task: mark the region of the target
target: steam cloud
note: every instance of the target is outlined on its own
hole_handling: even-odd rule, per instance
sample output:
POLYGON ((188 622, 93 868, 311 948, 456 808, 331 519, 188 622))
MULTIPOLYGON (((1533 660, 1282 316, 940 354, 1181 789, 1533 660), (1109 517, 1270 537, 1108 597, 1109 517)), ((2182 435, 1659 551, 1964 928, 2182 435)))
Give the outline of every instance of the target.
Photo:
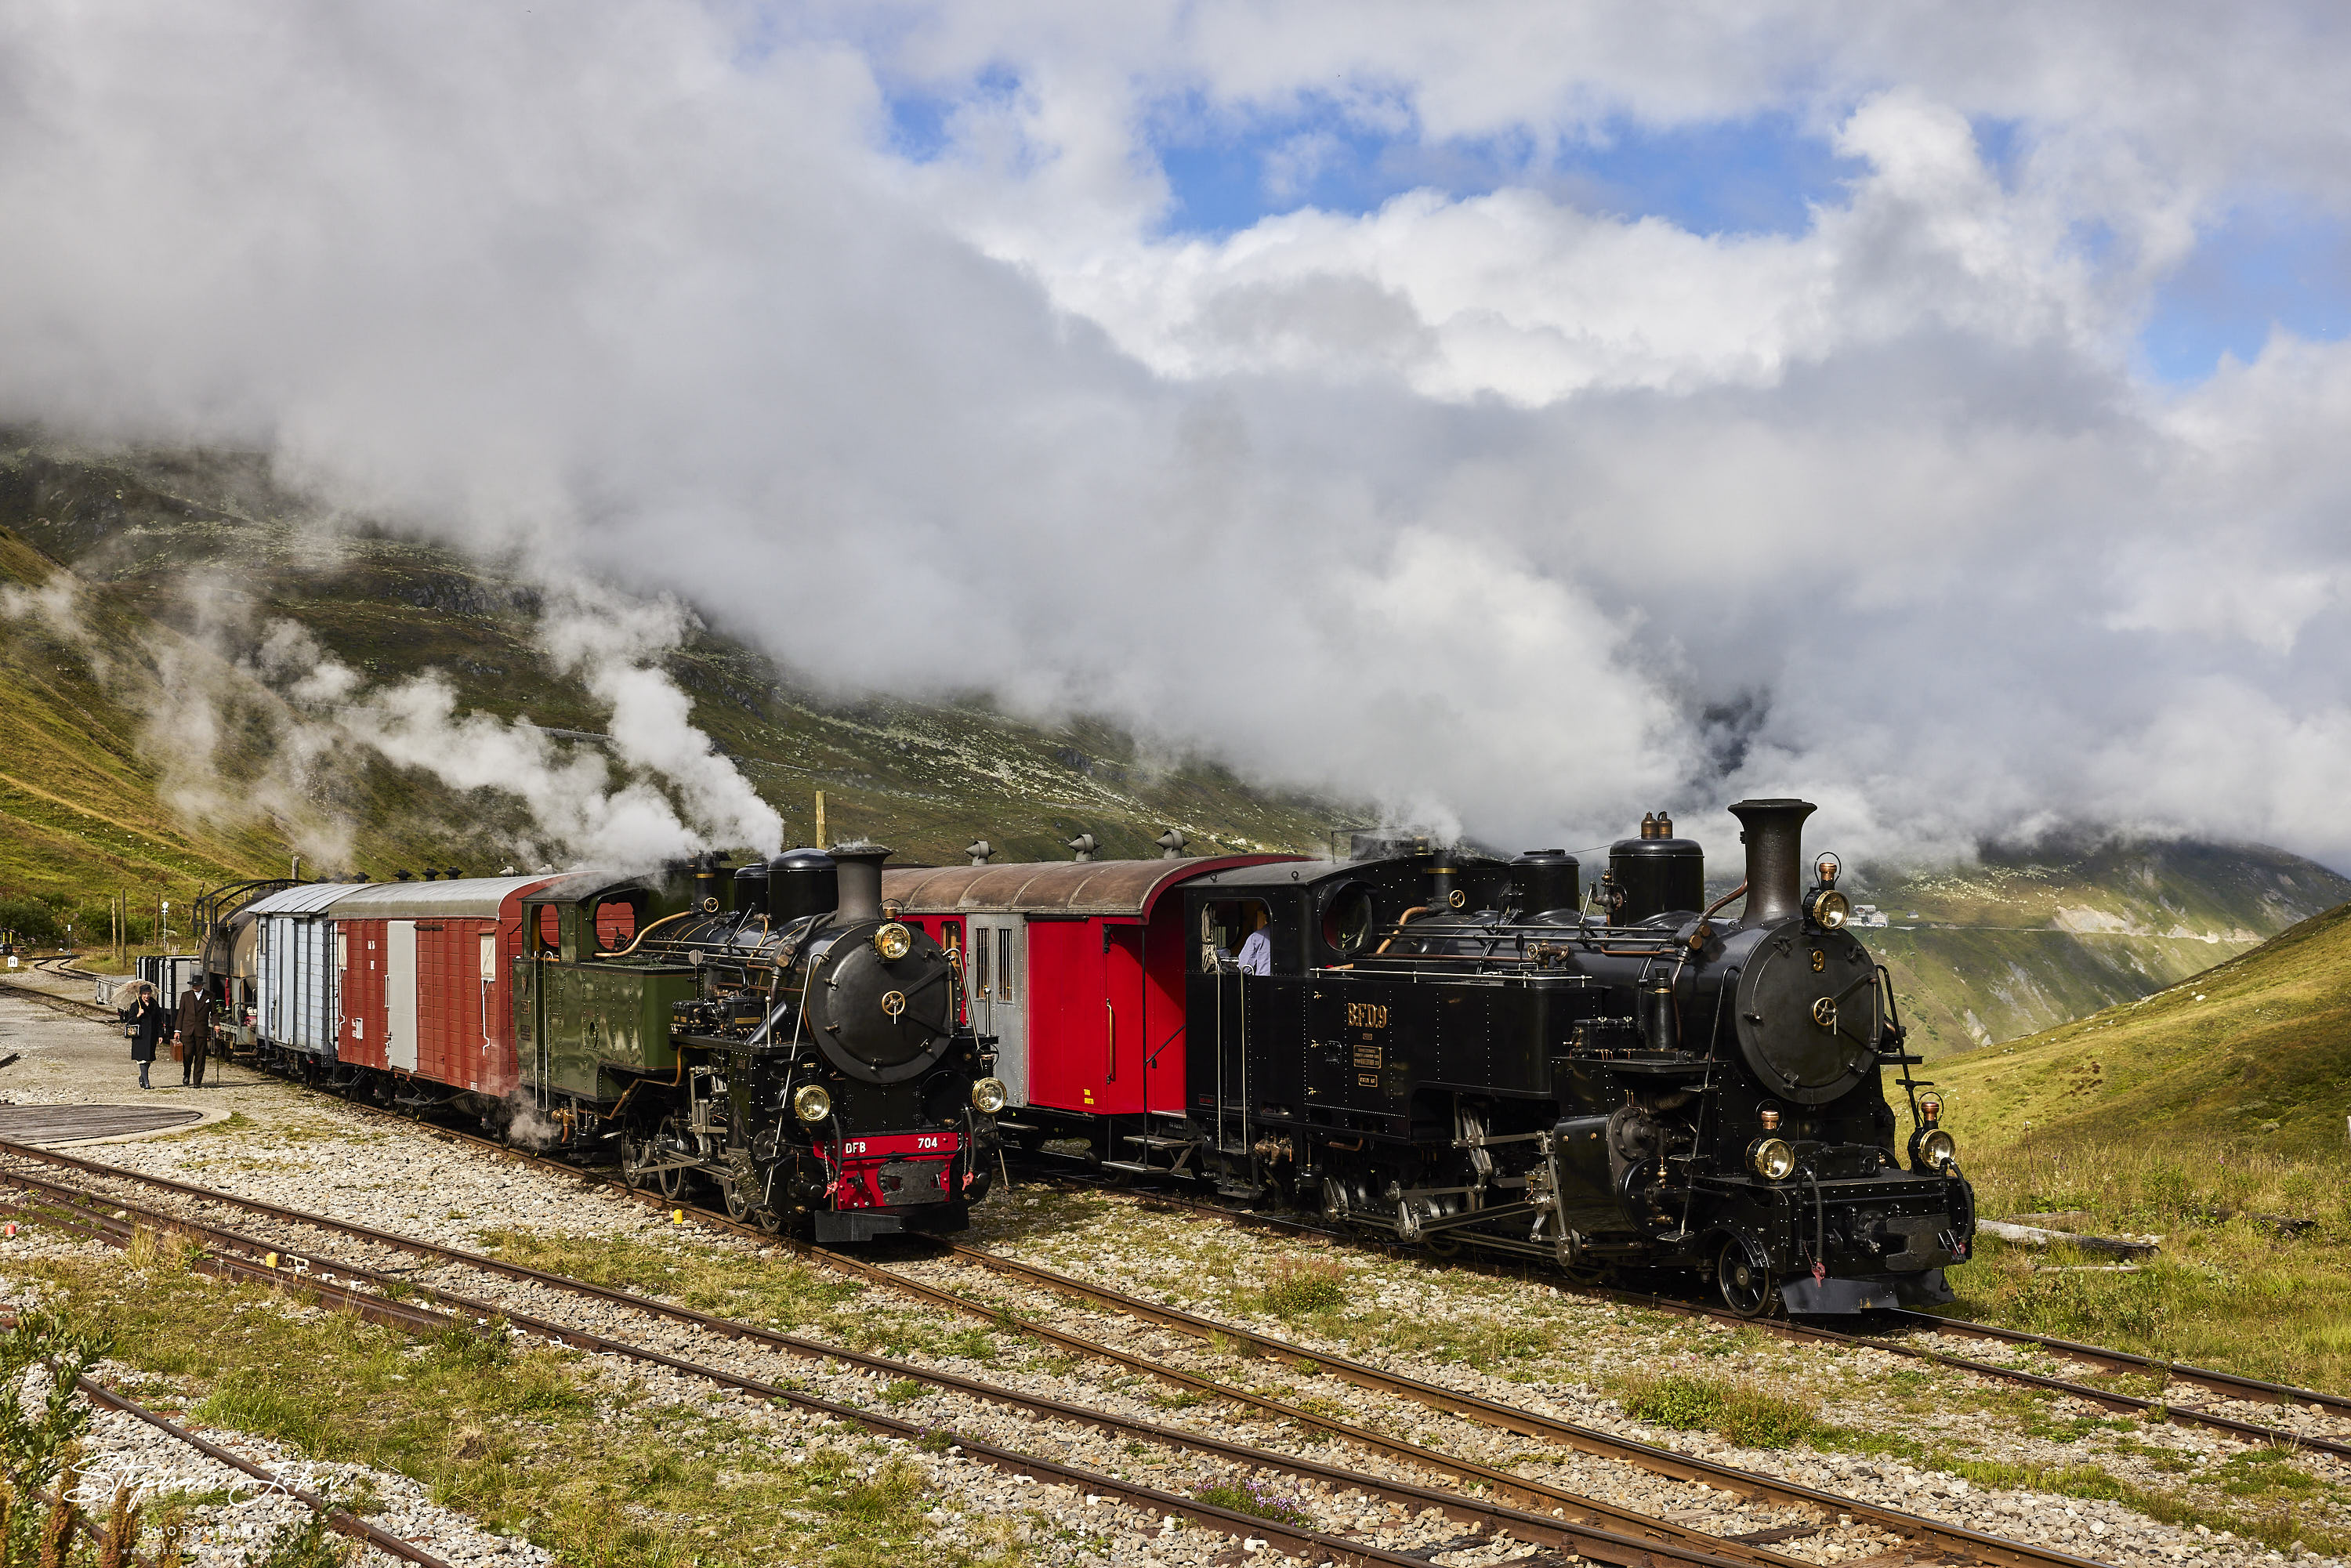
POLYGON ((576 582, 549 596, 538 631, 541 650, 558 672, 576 674, 610 709, 611 762, 591 747, 565 745, 535 725, 461 709, 455 685, 436 670, 375 685, 288 620, 252 624, 233 585, 199 578, 183 585, 193 634, 160 633, 135 650, 110 650, 94 628, 73 575, 60 571, 36 591, 0 587, 0 618, 32 619, 74 645, 99 680, 148 716, 141 749, 160 765, 162 798, 191 820, 234 825, 266 817, 319 869, 349 865, 358 826, 338 810, 327 782, 350 758, 365 753, 429 774, 457 791, 494 790, 519 804, 530 826, 504 845, 519 864, 644 868, 709 847, 774 852, 781 844, 781 820, 687 717, 689 700, 656 663, 689 629, 675 601, 640 601, 576 582), (249 716, 268 737, 258 767, 225 743, 249 716))
MULTIPOLYGON (((2135 370, 2135 335, 2207 232, 2256 189, 2334 213, 2351 205, 2334 20, 2283 9, 2019 7, 1925 16, 1819 3, 1680 34, 1644 6, 1538 7, 1495 26, 1429 7, 1140 6, 899 7, 870 36, 863 10, 750 13, 656 0, 552 13, 480 4, 89 6, 26 0, 0 29, 0 413, 102 434, 267 443, 291 475, 422 531, 678 597, 820 679, 923 695, 987 685, 1026 708, 1087 707, 1272 776, 1339 787, 1495 841, 1594 842, 1657 804, 1703 830, 1707 807, 1748 792, 1806 792, 1846 853, 1938 854, 2066 823, 2262 838, 2351 867, 2351 710, 2343 698, 2351 347, 2273 332, 2258 358, 2173 390, 2135 370), (1483 195, 1411 192, 1363 216, 1304 209, 1220 239, 1166 237, 1167 186, 1140 136, 1173 103, 1234 119, 1313 102, 1416 132, 1424 148, 1523 143, 1524 167, 1483 195), (1552 174, 1543 152, 1624 126, 1712 125, 1776 115, 1821 131, 1851 176, 1794 234, 1696 234, 1552 174), (938 156, 897 151, 884 88, 943 104, 938 156)), ((357 712, 420 761, 456 737, 489 774, 548 789, 550 832, 756 833, 770 823, 642 655, 599 663, 605 629, 548 640, 610 705, 622 758, 663 771, 685 816, 451 709, 434 684, 291 692, 305 715, 357 712)), ((641 652, 664 635, 659 610, 618 637, 641 652)), ((1282 166, 1307 173, 1321 152, 1304 131, 1282 166)))

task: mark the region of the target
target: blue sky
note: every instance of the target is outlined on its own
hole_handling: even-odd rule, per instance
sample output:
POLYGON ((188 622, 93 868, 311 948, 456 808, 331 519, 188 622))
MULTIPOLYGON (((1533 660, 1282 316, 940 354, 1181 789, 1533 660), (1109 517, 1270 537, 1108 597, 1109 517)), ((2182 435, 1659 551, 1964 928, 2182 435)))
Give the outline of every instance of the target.
MULTIPOLYGON (((1404 191, 1430 187, 1459 198, 1510 185, 1535 186, 1585 210, 1628 218, 1654 216, 1700 234, 1802 234, 1815 204, 1836 204, 1861 165, 1836 154, 1825 134, 1786 114, 1662 128, 1616 121, 1596 137, 1541 152, 1526 137, 1445 141, 1424 139, 1404 106, 1373 116, 1311 94, 1282 112, 1217 110, 1189 96, 1160 101, 1145 116, 1143 150, 1156 160, 1172 191, 1161 232, 1220 239, 1272 215, 1309 206, 1348 214, 1368 214, 1404 191)), ((2134 348, 2137 372, 2158 384, 2190 386, 2210 377, 2224 356, 2251 361, 2275 329, 2325 341, 2351 336, 2351 225, 2275 195, 2217 214, 2191 256, 2161 282, 2134 348)), ((956 97, 908 90, 890 97, 893 144, 899 154, 922 162, 946 151, 956 97)), ((1977 141, 1989 165, 2008 178, 2023 152, 2029 132, 2014 120, 1978 119, 1977 141)), ((1017 77, 991 72, 971 83, 970 96, 995 99, 1019 90, 1017 77)), ((2095 225, 2083 237, 2095 259, 2103 246, 2095 225)))
POLYGON ((2198 249, 2160 287, 2137 343, 2147 375, 2168 383, 2191 383, 2208 377, 2224 353, 2245 362, 2256 357, 2274 326, 2305 338, 2334 340, 2351 334, 2351 227, 2332 215, 2284 200, 2269 200, 2231 211, 2201 236, 2198 249))

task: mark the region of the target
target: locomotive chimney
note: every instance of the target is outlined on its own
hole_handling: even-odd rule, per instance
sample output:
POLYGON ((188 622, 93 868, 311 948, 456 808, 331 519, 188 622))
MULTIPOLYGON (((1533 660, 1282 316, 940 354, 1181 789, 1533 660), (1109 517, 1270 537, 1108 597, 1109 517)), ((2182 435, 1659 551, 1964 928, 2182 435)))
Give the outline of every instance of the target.
POLYGON ((1461 907, 1467 898, 1458 885, 1459 868, 1448 862, 1449 857, 1439 855, 1437 862, 1429 868, 1430 884, 1428 906, 1440 912, 1461 907))
POLYGON ((841 924, 883 917, 882 888, 882 866, 892 852, 877 843, 863 842, 834 848, 831 855, 837 868, 838 899, 835 913, 841 924))
POLYGON ((1802 889, 1802 831, 1803 821, 1816 809, 1812 803, 1795 799, 1745 800, 1728 808, 1741 821, 1747 872, 1744 924, 1750 926, 1777 922, 1800 914, 1802 889))
POLYGON ((723 859, 715 852, 705 852, 693 861, 695 908, 715 910, 723 904, 722 887, 726 868, 723 859))

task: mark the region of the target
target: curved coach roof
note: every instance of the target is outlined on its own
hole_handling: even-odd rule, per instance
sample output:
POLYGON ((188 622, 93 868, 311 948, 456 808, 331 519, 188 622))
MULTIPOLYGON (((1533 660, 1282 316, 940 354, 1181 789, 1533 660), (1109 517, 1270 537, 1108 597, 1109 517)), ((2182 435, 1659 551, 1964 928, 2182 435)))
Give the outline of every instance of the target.
POLYGON ((235 912, 229 918, 232 924, 251 917, 277 915, 317 915, 325 913, 334 903, 352 893, 359 884, 345 883, 318 883, 299 884, 282 889, 252 901, 235 912))
POLYGON ((929 915, 1010 912, 1082 915, 1142 915, 1168 886, 1216 871, 1302 860, 1300 856, 1260 854, 1170 860, 1037 862, 918 869, 883 869, 883 896, 908 914, 929 915))
POLYGON ((331 912, 337 919, 497 918, 507 899, 542 885, 552 878, 538 876, 398 882, 341 885, 342 897, 332 902, 331 912))

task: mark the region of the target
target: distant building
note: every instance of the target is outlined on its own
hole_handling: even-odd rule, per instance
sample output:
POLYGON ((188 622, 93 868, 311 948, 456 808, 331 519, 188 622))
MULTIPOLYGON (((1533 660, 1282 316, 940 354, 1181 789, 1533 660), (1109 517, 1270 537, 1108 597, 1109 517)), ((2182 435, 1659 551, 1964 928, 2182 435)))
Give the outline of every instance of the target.
POLYGON ((1889 916, 1873 904, 1863 904, 1854 905, 1847 923, 1849 926, 1859 928, 1884 928, 1889 925, 1889 916))

